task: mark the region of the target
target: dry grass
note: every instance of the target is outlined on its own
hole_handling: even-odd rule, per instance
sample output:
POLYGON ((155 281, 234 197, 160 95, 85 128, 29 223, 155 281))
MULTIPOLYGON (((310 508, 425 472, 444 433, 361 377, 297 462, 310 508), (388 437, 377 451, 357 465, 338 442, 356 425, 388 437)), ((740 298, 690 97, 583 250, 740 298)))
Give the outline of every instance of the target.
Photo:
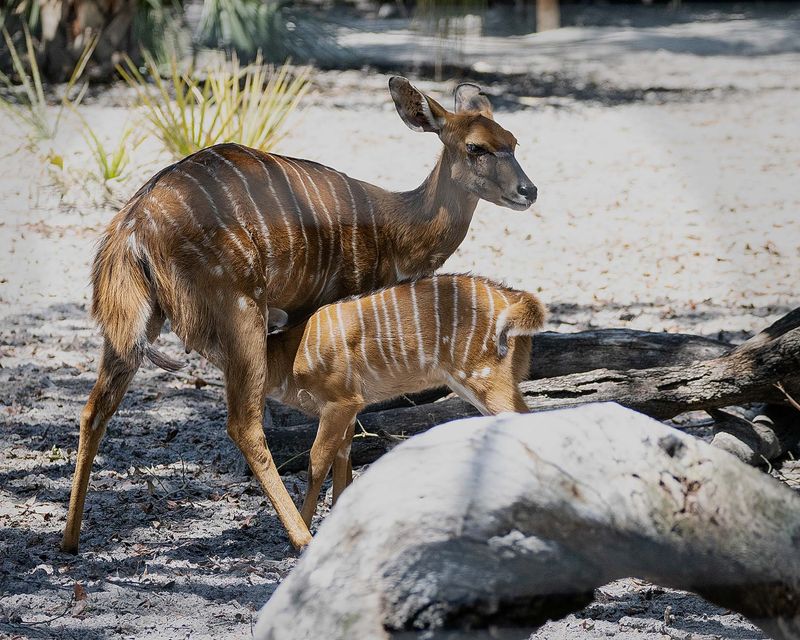
POLYGON ((135 90, 145 112, 146 119, 153 131, 175 157, 183 157, 205 147, 224 142, 236 142, 268 152, 285 134, 285 122, 307 91, 310 71, 306 66, 293 73, 288 63, 276 68, 264 65, 260 54, 253 65, 242 67, 235 55, 230 61, 219 61, 198 71, 191 68, 185 72, 180 71, 178 61, 174 58, 170 61, 168 78, 162 78, 155 60, 149 53, 145 58, 146 76, 128 58, 118 70, 123 79, 135 90))
POLYGON ((36 58, 33 41, 27 25, 23 24, 23 31, 25 42, 24 61, 7 30, 3 26, 2 33, 11 57, 14 74, 20 83, 16 84, 11 78, 0 71, 0 81, 14 98, 10 99, 0 96, 0 107, 29 129, 32 139, 36 141, 55 138, 65 108, 75 109, 80 103, 89 83, 78 84, 97 43, 97 38, 90 39, 81 54, 67 84, 61 105, 54 117, 48 112, 41 75, 36 58))

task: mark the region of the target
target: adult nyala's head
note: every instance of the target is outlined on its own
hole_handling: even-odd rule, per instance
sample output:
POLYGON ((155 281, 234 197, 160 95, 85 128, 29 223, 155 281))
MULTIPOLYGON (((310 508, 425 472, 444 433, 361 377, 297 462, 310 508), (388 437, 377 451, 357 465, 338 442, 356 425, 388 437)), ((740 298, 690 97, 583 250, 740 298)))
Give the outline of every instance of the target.
POLYGON ((494 121, 490 101, 477 85, 465 83, 456 87, 454 112, 450 112, 433 99, 419 91, 403 77, 396 76, 389 79, 389 89, 400 117, 414 131, 436 133, 448 151, 451 159, 451 175, 462 187, 481 198, 498 205, 517 210, 526 210, 537 200, 537 188, 521 168, 514 155, 517 140, 513 135, 494 121))

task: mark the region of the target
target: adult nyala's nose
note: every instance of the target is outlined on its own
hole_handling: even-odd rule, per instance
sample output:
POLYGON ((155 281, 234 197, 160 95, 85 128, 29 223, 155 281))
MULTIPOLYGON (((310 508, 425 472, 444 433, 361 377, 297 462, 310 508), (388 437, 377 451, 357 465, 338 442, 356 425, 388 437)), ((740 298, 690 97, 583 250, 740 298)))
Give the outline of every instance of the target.
POLYGON ((527 199, 532 203, 536 201, 537 197, 538 191, 537 187, 532 183, 523 183, 518 186, 518 193, 527 199))

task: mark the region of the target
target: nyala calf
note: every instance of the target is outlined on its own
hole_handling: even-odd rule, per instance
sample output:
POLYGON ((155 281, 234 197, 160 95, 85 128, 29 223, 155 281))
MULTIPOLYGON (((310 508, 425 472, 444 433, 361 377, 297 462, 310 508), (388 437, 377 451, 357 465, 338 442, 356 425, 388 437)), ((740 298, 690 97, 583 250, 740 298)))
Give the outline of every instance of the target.
MULTIPOLYGON (((320 418, 319 429, 310 454, 308 488, 300 514, 308 525, 315 511, 321 485, 333 465, 334 501, 352 479, 350 452, 356 415, 368 404, 435 387, 446 386, 486 415, 507 411, 524 412, 528 410, 517 384, 528 374, 533 334, 542 328, 546 315, 545 307, 535 295, 498 284, 487 279, 463 275, 435 275, 382 289, 369 295, 350 298, 318 309, 305 323, 269 337, 268 395, 320 418)), ((269 321, 275 330, 286 321, 286 314, 272 309, 269 321)))

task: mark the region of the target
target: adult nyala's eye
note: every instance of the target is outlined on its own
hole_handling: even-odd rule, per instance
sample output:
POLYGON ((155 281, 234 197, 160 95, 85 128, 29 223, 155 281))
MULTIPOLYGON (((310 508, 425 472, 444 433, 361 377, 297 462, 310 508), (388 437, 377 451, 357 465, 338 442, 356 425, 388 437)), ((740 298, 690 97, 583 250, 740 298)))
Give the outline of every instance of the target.
POLYGON ((467 143, 466 148, 467 153, 471 155, 481 155, 487 153, 487 150, 477 144, 467 143))

